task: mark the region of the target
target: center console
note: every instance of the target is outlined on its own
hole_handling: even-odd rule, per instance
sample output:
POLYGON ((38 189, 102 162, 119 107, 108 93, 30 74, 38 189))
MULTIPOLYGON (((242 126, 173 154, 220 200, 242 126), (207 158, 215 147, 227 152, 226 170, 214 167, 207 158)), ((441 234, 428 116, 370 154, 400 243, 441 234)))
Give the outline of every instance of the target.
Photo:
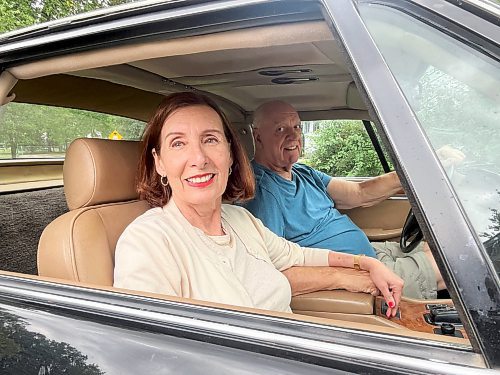
MULTIPOLYGON (((424 332, 447 336, 463 338, 468 338, 455 308, 451 300, 416 300, 403 297, 400 304, 400 308, 397 315, 389 320, 395 323, 415 331, 424 332)), ((387 304, 383 298, 377 297, 375 303, 376 316, 385 316, 387 309, 387 304)))

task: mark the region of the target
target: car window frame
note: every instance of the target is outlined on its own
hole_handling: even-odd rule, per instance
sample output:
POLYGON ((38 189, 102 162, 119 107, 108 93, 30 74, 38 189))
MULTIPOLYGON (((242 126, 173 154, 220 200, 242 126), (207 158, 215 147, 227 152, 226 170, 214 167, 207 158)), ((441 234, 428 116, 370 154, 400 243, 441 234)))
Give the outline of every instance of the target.
POLYGON ((68 284, 12 274, 0 273, 0 304, 33 306, 37 309, 50 309, 60 314, 78 319, 103 321, 113 325, 159 333, 249 351, 316 364, 325 367, 347 371, 372 373, 374 364, 383 368, 398 369, 433 372, 438 361, 440 374, 467 375, 471 365, 478 370, 485 365, 481 357, 466 346, 435 341, 424 341, 417 337, 398 336, 344 327, 340 325, 326 325, 278 313, 271 315, 262 310, 227 307, 204 305, 202 301, 187 302, 174 296, 161 299, 113 288, 100 288, 89 285, 68 284))
MULTIPOLYGON (((490 366, 500 366, 500 344, 497 339, 499 312, 500 291, 498 285, 498 277, 491 266, 481 242, 467 218, 443 169, 411 109, 360 16, 357 5, 371 1, 324 0, 325 7, 334 22, 330 26, 334 34, 341 42, 343 50, 351 60, 350 69, 362 97, 392 158, 413 210, 426 237, 460 315, 468 331, 475 350, 483 353, 490 366), (442 219, 444 211, 455 219, 452 224, 442 219), (467 264, 461 259, 460 254, 467 254, 467 264), (414 157, 414 150, 421 150, 418 158, 414 157), (429 180, 436 181, 433 185, 428 184, 429 180), (397 124, 406 124, 404 129, 397 124), (377 95, 381 91, 385 95, 377 95), (425 165, 425 169, 419 167, 425 165)), ((446 7, 448 19, 444 19, 433 12, 432 17, 435 28, 454 20, 455 32, 466 33, 471 24, 481 25, 481 36, 492 35, 487 21, 482 21, 477 17, 471 22, 464 22, 464 10, 440 0, 440 6, 446 7)), ((411 11, 418 16, 424 13, 430 14, 429 1, 417 1, 419 5, 412 6, 411 11)), ((400 1, 376 1, 376 3, 401 8, 408 12, 408 3, 400 1)), ((431 4, 437 9, 437 4, 431 4)))

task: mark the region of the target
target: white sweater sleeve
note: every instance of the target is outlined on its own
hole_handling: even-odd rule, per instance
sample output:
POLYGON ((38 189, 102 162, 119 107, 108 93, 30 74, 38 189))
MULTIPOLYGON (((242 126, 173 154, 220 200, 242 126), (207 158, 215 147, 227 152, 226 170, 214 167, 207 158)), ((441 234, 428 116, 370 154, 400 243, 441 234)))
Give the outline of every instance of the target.
POLYGON ((301 247, 301 246, 276 235, 266 227, 263 224, 259 219, 253 217, 254 222, 263 239, 270 258, 276 268, 281 271, 285 270, 293 266, 328 266, 328 256, 329 250, 314 248, 301 247))
POLYGON ((118 241, 115 254, 114 285, 116 287, 134 290, 177 296, 181 296, 181 277, 179 268, 168 249, 169 244, 167 239, 162 238, 161 232, 153 230, 148 226, 141 223, 132 223, 124 232, 118 241))

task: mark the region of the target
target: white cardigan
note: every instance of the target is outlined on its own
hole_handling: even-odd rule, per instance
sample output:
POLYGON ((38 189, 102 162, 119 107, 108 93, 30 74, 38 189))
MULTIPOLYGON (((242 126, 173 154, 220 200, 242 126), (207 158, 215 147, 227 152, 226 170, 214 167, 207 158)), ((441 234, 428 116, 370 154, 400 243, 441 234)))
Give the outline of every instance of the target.
POLYGON ((166 206, 149 210, 131 223, 125 230, 118 241, 115 256, 114 286, 123 288, 228 304, 282 311, 290 311, 291 290, 287 280, 280 272, 294 266, 328 266, 328 250, 304 248, 275 235, 245 209, 235 205, 222 205, 222 220, 234 238, 236 246, 223 248, 216 244, 199 229, 191 225, 185 218, 171 199, 166 206))

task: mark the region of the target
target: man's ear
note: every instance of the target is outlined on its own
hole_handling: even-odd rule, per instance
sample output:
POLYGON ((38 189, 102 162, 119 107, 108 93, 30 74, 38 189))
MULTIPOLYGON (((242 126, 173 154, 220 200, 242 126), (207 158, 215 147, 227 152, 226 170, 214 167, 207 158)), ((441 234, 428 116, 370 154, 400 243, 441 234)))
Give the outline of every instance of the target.
POLYGON ((261 137, 259 132, 258 129, 254 129, 253 131, 253 135, 254 141, 256 144, 259 143, 261 143, 261 137))

